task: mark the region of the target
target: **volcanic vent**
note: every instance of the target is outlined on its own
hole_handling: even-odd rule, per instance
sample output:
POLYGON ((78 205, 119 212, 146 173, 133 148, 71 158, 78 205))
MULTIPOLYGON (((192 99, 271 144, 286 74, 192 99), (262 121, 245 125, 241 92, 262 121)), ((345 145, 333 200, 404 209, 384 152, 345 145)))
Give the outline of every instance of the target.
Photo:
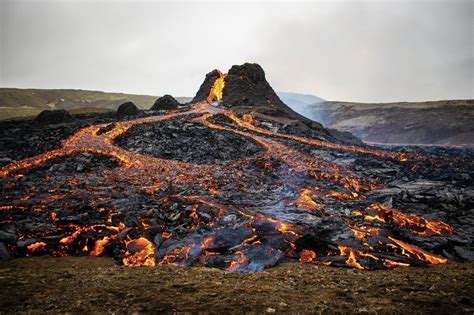
MULTIPOLYGON (((57 147, 31 157, 14 161, 0 169, 2 192, 0 207, 0 253, 2 257, 47 254, 58 255, 109 255, 126 265, 203 265, 235 271, 257 271, 281 262, 294 260, 306 263, 369 269, 446 263, 448 259, 472 260, 473 218, 474 191, 472 187, 474 165, 471 155, 453 151, 421 152, 398 150, 390 151, 356 144, 353 138, 341 137, 298 115, 280 101, 268 83, 260 66, 253 64, 232 67, 227 75, 217 71, 210 72, 190 105, 158 115, 154 112, 131 120, 101 119, 78 130, 57 147)), ((19 122, 15 128, 1 129, 4 134, 32 128, 27 122, 19 122)), ((41 140, 42 129, 35 131, 41 140)))
POLYGON ((193 102, 207 101, 210 102, 218 100, 226 107, 245 106, 275 106, 286 107, 278 97, 266 79, 265 74, 260 65, 256 64, 247 63, 243 65, 235 65, 225 74, 218 70, 215 70, 207 74, 205 80, 201 86, 193 100, 193 102))
POLYGON ((218 102, 224 107, 239 111, 251 109, 254 114, 281 116, 294 119, 305 125, 313 130, 323 134, 328 134, 328 130, 324 129, 321 124, 310 120, 300 115, 292 110, 285 104, 281 101, 266 79, 265 72, 259 64, 245 63, 245 64, 232 66, 228 73, 223 73, 219 70, 213 70, 207 74, 204 81, 192 101, 193 103, 205 101, 209 103, 218 102))

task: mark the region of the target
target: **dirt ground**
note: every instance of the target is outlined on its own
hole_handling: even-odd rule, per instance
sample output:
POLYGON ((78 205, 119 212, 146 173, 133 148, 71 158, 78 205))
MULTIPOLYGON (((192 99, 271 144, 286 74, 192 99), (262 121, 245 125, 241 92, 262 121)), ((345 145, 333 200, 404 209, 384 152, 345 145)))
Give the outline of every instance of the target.
POLYGON ((454 264, 425 268, 399 268, 381 271, 365 271, 300 264, 296 263, 286 264, 257 273, 235 273, 200 267, 185 268, 171 267, 130 267, 118 266, 109 258, 77 257, 54 258, 50 257, 20 258, 0 265, 0 313, 22 312, 35 313, 68 312, 113 312, 117 313, 136 312, 163 312, 167 313, 180 312, 240 313, 247 312, 263 313, 298 312, 377 313, 452 313, 474 313, 474 264, 454 264))

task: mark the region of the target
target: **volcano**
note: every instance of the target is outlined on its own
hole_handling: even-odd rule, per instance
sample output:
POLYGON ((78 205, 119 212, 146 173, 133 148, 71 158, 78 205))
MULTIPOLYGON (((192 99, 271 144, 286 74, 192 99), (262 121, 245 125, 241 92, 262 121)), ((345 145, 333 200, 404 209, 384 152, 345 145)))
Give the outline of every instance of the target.
POLYGON ((37 126, 32 120, 0 123, 1 159, 4 166, 0 169, 2 192, 0 203, 0 257, 8 259, 12 257, 42 255, 111 256, 123 265, 201 265, 234 271, 259 271, 286 261, 363 269, 374 269, 447 263, 451 260, 473 260, 474 155, 471 151, 441 148, 394 147, 390 150, 365 145, 350 134, 325 129, 321 125, 295 113, 279 99, 267 81, 263 70, 257 63, 231 67, 227 74, 215 70, 209 73, 190 104, 171 110, 143 111, 133 116, 105 114, 76 115, 75 119, 37 126))
POLYGON ((293 111, 292 109, 282 102, 265 78, 265 73, 261 66, 257 64, 246 63, 242 65, 234 65, 226 74, 217 69, 212 71, 207 74, 204 81, 192 101, 194 103, 206 101, 209 103, 216 101, 225 108, 231 108, 235 111, 241 111, 245 112, 251 110, 254 115, 265 114, 275 117, 282 117, 291 118, 306 125, 314 131, 318 131, 322 134, 328 134, 328 130, 323 128, 322 125, 307 118, 293 111))

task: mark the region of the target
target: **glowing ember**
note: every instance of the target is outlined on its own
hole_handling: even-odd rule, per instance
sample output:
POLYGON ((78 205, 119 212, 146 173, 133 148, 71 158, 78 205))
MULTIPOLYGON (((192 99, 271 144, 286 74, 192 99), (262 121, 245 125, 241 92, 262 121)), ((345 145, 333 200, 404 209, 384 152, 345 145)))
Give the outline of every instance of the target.
POLYGON ((321 206, 316 203, 311 197, 311 193, 312 193, 310 189, 304 189, 301 193, 299 198, 296 203, 297 207, 311 211, 313 211, 321 208, 321 206))
POLYGON ((300 257, 299 261, 303 263, 311 263, 315 262, 316 257, 316 253, 314 251, 305 249, 300 253, 300 257))
POLYGON ((94 250, 90 252, 90 255, 93 256, 98 256, 102 254, 104 250, 105 245, 109 243, 110 239, 110 237, 107 237, 107 236, 102 239, 96 241, 95 244, 94 250))
POLYGON ((373 204, 366 209, 370 213, 375 213, 375 215, 369 215, 365 216, 365 220, 370 221, 376 220, 387 223, 393 222, 397 224, 401 227, 408 226, 414 227, 413 233, 421 236, 424 235, 442 235, 443 233, 450 234, 454 231, 452 227, 443 222, 429 220, 413 215, 406 215, 395 209, 387 207, 381 204, 373 204))
POLYGON ((402 253, 405 255, 412 256, 417 259, 427 262, 427 263, 436 265, 439 264, 443 264, 447 263, 447 259, 434 255, 430 254, 416 246, 412 245, 409 244, 399 240, 389 237, 389 239, 393 241, 395 243, 402 249, 402 253))
POLYGON ((364 268, 357 260, 357 256, 359 256, 359 252, 351 248, 345 246, 339 245, 338 247, 342 256, 346 256, 347 257, 346 264, 351 267, 353 267, 359 269, 364 269, 364 268))
POLYGON ((166 232, 163 232, 161 236, 165 239, 170 238, 172 235, 172 233, 168 232, 164 231, 166 232))
POLYGON ((47 244, 43 242, 36 242, 27 246, 28 251, 32 253, 36 253, 46 248, 47 244))
POLYGON ((246 266, 249 262, 248 258, 246 256, 243 252, 239 251, 237 253, 239 257, 237 260, 231 262, 230 266, 228 268, 229 271, 234 271, 238 270, 238 269, 246 266))
POLYGON ((141 237, 140 238, 127 242, 126 246, 127 250, 123 259, 123 265, 140 266, 155 266, 154 247, 152 243, 145 238, 141 237))

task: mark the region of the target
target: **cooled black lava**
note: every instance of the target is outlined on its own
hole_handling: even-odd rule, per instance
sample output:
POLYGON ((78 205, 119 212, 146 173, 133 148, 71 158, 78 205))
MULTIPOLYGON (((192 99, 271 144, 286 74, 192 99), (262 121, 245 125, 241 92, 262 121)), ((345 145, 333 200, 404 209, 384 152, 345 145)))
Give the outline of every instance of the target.
POLYGON ((182 118, 157 123, 137 125, 133 127, 115 141, 117 144, 129 151, 138 152, 160 158, 194 163, 199 164, 240 159, 264 152, 263 148, 252 140, 228 131, 222 131, 214 130, 201 124, 187 121, 182 118))

